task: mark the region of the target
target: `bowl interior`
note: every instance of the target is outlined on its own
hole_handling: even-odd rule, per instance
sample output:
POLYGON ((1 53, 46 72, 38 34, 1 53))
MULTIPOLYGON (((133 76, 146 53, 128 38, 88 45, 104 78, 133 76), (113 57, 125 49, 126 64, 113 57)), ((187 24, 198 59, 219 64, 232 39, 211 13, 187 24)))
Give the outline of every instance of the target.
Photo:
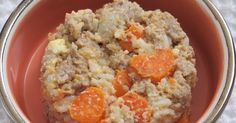
MULTIPOLYGON (((97 1, 91 0, 42 0, 34 7, 30 11, 22 20, 14 33, 8 54, 7 63, 7 71, 10 87, 15 99, 27 117, 34 123, 42 123, 47 121, 43 113, 42 99, 40 83, 40 71, 41 61, 44 51, 44 49, 47 44, 47 36, 48 32, 54 31, 57 26, 64 21, 65 12, 72 12, 70 11, 75 10, 90 8, 94 10, 101 7, 105 3, 110 0, 101 0, 97 1)), ((178 1, 166 0, 152 1, 136 0, 145 10, 150 10, 160 9, 163 11, 167 11, 174 15, 178 20, 190 39, 191 45, 193 46, 196 53, 197 61, 197 67, 199 80, 196 87, 193 91, 193 97, 191 111, 190 121, 195 122, 202 116, 211 102, 217 90, 218 86, 221 82, 223 67, 223 52, 219 34, 212 21, 205 11, 200 7, 196 1, 190 0, 179 0, 178 1), (218 55, 215 55, 216 51, 218 55)))

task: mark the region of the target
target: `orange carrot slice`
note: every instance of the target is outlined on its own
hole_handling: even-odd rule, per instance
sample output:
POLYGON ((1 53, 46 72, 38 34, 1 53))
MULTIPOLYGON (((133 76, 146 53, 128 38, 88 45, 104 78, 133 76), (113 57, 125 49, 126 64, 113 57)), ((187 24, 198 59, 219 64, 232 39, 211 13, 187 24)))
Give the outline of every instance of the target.
POLYGON ((132 57, 129 61, 129 65, 134 68, 141 77, 146 78, 151 78, 152 82, 155 83, 159 82, 162 78, 168 76, 172 74, 175 69, 175 60, 174 55, 170 49, 158 49, 155 53, 151 54, 145 54, 139 55, 132 57))
POLYGON ((117 72, 117 73, 113 82, 113 85, 116 91, 115 95, 118 97, 122 96, 123 95, 127 92, 132 85, 132 83, 130 77, 128 75, 128 71, 126 70, 120 70, 118 71, 117 72), (124 86, 126 86, 129 88, 127 89, 125 89, 124 86))
POLYGON ((177 80, 173 78, 171 78, 167 81, 172 85, 173 85, 178 82, 177 81, 177 80))
MULTIPOLYGON (((143 29, 142 29, 141 25, 140 25, 136 23, 133 24, 132 23, 126 31, 126 33, 130 33, 134 35, 135 36, 137 37, 135 38, 142 38, 144 35, 143 29)), ((135 50, 133 49, 131 40, 129 36, 126 37, 128 38, 119 41, 119 43, 122 48, 122 49, 130 51, 131 51, 135 50)))
POLYGON ((145 123, 149 121, 151 116, 151 112, 149 111, 147 111, 148 105, 148 101, 147 103, 146 99, 139 95, 133 92, 130 92, 126 94, 122 97, 124 101, 124 104, 128 106, 132 112, 133 110, 135 114, 135 118, 137 119, 138 123, 145 123))
POLYGON ((99 122, 101 123, 109 123, 104 119, 99 122))
POLYGON ((144 35, 143 29, 142 29, 140 24, 137 23, 131 24, 128 29, 128 30, 125 31, 130 32, 138 38, 142 38, 144 35))
POLYGON ((100 122, 103 117, 105 110, 105 101, 104 94, 102 90, 96 87, 90 87, 85 90, 77 97, 75 99, 70 106, 69 109, 70 114, 71 118, 81 123, 93 123, 100 122))
POLYGON ((130 39, 127 39, 119 41, 119 44, 123 50, 128 50, 130 52, 134 50, 133 46, 132 48, 132 43, 130 39))

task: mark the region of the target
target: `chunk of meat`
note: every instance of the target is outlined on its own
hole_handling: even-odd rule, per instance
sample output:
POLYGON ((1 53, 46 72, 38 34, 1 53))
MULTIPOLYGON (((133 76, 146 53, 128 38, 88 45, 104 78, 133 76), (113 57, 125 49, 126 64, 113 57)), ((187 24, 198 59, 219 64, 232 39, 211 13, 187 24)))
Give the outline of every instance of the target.
POLYGON ((129 89, 132 85, 132 83, 130 77, 128 75, 128 71, 126 70, 121 70, 117 71, 117 73, 113 82, 113 85, 116 91, 115 95, 118 97, 123 96, 129 89))
POLYGON ((69 109, 70 114, 71 118, 81 123, 93 123, 100 122, 103 117, 105 110, 105 101, 104 92, 100 89, 96 87, 90 87, 88 88, 82 92, 81 93, 78 97, 76 97, 70 106, 69 109))
POLYGON ((151 111, 147 110, 148 106, 148 103, 146 99, 139 95, 133 92, 128 92, 130 93, 127 93, 122 97, 124 101, 124 104, 128 106, 132 112, 133 111, 135 114, 135 118, 137 119, 138 123, 145 123, 149 121, 151 116, 151 111))
POLYGON ((162 78, 168 76, 172 74, 175 69, 176 65, 175 64, 175 59, 174 55, 171 50, 172 49, 157 49, 155 53, 151 54, 143 54, 132 57, 129 61, 129 65, 136 70, 139 75, 144 78, 151 78, 152 82, 155 83, 159 82, 162 78))

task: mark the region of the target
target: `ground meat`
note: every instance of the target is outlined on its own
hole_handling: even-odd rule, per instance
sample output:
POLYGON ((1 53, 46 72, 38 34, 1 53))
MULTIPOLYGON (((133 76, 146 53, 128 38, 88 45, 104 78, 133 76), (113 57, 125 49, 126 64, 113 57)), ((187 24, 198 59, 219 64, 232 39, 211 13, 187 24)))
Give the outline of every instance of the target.
POLYGON ((118 29, 125 29, 126 27, 126 22, 130 20, 140 20, 140 14, 143 13, 143 9, 139 7, 139 5, 138 4, 120 0, 116 1, 113 2, 113 3, 105 5, 104 8, 98 10, 96 13, 98 15, 99 19, 98 33, 103 37, 104 41, 108 41, 112 39, 114 35, 114 32, 118 29))
POLYGON ((84 10, 79 10, 78 12, 74 12, 74 10, 72 13, 68 14, 66 14, 65 21, 65 27, 66 25, 69 31, 71 36, 72 36, 76 39, 79 38, 79 37, 82 32, 82 31, 89 30, 92 32, 96 31, 98 26, 98 19, 97 21, 95 14, 91 11, 93 10, 88 9, 84 10))
MULTIPOLYGON (((176 19, 170 13, 159 10, 148 11, 144 11, 137 3, 126 0, 114 0, 114 2, 106 4, 103 8, 93 11, 89 9, 75 11, 66 14, 64 23, 59 25, 55 33, 49 33, 48 40, 49 41, 42 60, 41 77, 45 108, 45 113, 48 118, 50 123, 77 123, 76 119, 71 116, 69 109, 74 99, 80 96, 83 91, 90 87, 96 87, 102 90, 106 104, 104 115, 101 119, 107 123, 136 123, 141 119, 137 117, 136 110, 126 104, 122 97, 116 96, 119 87, 130 93, 134 93, 143 98, 140 99, 147 102, 146 112, 138 117, 146 116, 148 122, 154 123, 158 122, 165 123, 177 122, 181 115, 189 111, 192 96, 191 91, 195 86, 197 79, 197 71, 195 65, 196 62, 194 50, 189 44, 189 39, 176 19), (152 54, 159 49, 168 49, 174 57, 174 65, 172 73, 162 77, 160 80, 154 82, 151 77, 144 77, 133 68, 131 67, 130 59, 136 56, 143 56, 152 54), (127 71, 127 78, 116 78, 119 70, 127 71), (118 80, 118 89, 114 84, 118 80), (125 41, 126 45, 122 45, 125 41), (126 82, 119 80, 126 80, 126 82)), ((152 68, 156 70, 161 68, 152 68)))

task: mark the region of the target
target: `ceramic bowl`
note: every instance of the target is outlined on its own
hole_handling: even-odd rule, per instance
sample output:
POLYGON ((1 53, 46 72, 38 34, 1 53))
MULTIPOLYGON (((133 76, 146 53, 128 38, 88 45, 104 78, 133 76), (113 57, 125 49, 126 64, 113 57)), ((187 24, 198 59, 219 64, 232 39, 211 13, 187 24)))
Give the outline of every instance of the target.
MULTIPOLYGON (((43 112, 41 89, 39 78, 41 61, 47 41, 47 33, 55 30, 58 25, 63 22, 66 13, 75 10, 90 8, 94 10, 101 7, 104 4, 110 1, 108 0, 50 0, 24 0, 21 3, 11 15, 2 31, 0 39, 0 66, 1 78, 0 88, 2 101, 6 110, 14 122, 24 122, 41 123, 48 122, 43 112)), ((229 30, 224 20, 216 8, 210 0, 160 0, 156 1, 146 0, 135 0, 146 10, 151 10, 160 9, 163 11, 168 11, 176 17, 184 30, 190 38, 190 42, 196 53, 198 76, 199 79, 196 87, 193 91, 193 97, 191 111, 190 122, 212 122, 216 120, 224 108, 230 95, 233 84, 235 69, 235 56, 232 38, 229 30)))

